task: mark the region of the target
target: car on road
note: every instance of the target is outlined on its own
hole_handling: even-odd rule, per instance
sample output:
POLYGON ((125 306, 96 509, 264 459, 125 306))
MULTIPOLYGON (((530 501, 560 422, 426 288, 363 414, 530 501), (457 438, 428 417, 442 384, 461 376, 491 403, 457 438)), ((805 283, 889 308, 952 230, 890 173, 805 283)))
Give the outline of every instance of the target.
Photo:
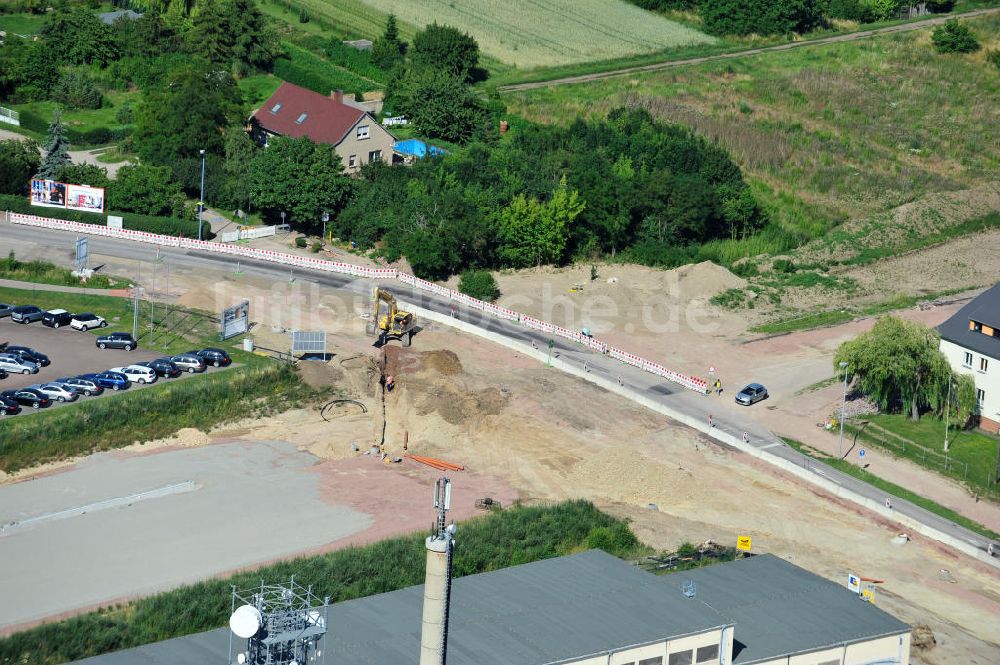
POLYGON ((33 374, 38 373, 39 367, 36 363, 26 360, 15 354, 0 353, 0 368, 10 374, 33 374))
POLYGON ((206 365, 211 365, 215 367, 221 367, 228 366, 232 361, 230 357, 226 351, 218 348, 211 347, 196 351, 188 352, 200 357, 204 360, 206 365))
POLYGON ((73 388, 56 383, 49 383, 32 386, 32 388, 41 392, 51 399, 60 402, 69 402, 77 400, 79 395, 73 388))
POLYGON ((40 321, 44 315, 44 311, 37 306, 29 305, 23 305, 12 308, 10 316, 12 321, 23 324, 29 324, 33 322, 40 321))
POLYGON ((130 387, 130 383, 127 377, 122 374, 108 371, 107 372, 82 374, 79 378, 92 381, 103 388, 117 391, 126 389, 130 387))
POLYGON ((142 384, 155 383, 157 379, 157 373, 151 368, 138 365, 130 365, 110 368, 108 371, 123 374, 131 382, 142 384))
POLYGON ((200 372, 204 372, 206 368, 204 359, 196 354, 188 353, 184 353, 164 358, 172 362, 183 371, 191 373, 200 372))
POLYGON ((109 348, 118 349, 123 349, 126 351, 130 351, 138 346, 136 340, 130 333, 124 332, 116 332, 97 337, 95 343, 98 348, 103 349, 109 348))
POLYGON ((168 378, 175 378, 181 375, 182 371, 176 364, 169 360, 161 358, 154 360, 135 363, 135 365, 147 367, 155 371, 158 376, 168 378))
POLYGON ((41 320, 43 325, 54 328, 58 328, 70 324, 74 316, 69 312, 63 309, 53 309, 44 313, 41 320))
POLYGON ((48 356, 29 347, 14 345, 8 345, 3 350, 4 353, 16 355, 27 361, 32 362, 42 367, 50 366, 50 360, 48 356))
POLYGON ((86 331, 95 328, 102 328, 108 325, 106 320, 102 317, 93 313, 92 312, 74 314, 70 322, 71 327, 77 330, 86 331))
POLYGON ((11 313, 15 306, 11 304, 4 303, 0 303, 0 318, 7 317, 11 315, 11 313))
POLYGON ((21 410, 20 404, 15 399, 0 396, 0 415, 17 415, 21 410))
POLYGON ((0 397, 4 397, 15 401, 22 406, 30 406, 31 408, 38 409, 48 407, 51 403, 51 399, 43 393, 34 388, 22 388, 20 389, 10 390, 0 393, 0 397))
POLYGON ((81 377, 64 377, 52 382, 73 388, 78 392, 86 396, 101 395, 105 389, 94 380, 81 377))
POLYGON ((765 399, 769 396, 767 390, 762 384, 756 383, 751 383, 746 386, 734 397, 737 404, 748 406, 765 399))

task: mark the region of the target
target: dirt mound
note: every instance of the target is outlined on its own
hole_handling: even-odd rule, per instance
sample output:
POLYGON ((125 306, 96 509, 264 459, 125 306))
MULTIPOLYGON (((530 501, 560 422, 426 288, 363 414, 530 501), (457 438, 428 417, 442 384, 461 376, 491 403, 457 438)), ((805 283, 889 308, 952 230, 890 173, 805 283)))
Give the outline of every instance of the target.
POLYGON ((334 362, 325 362, 317 360, 299 362, 297 366, 300 377, 306 384, 313 388, 318 389, 331 386, 340 383, 344 377, 344 373, 334 362))
POLYGON ((568 476, 571 486, 590 489, 598 498, 645 507, 652 503, 664 510, 679 503, 695 500, 703 490, 691 472, 679 466, 673 466, 654 461, 627 448, 602 451, 586 458, 574 465, 568 476))
POLYGON ((426 385, 415 391, 416 403, 416 413, 422 417, 437 412, 448 424, 461 425, 471 421, 476 423, 484 416, 500 414, 507 402, 507 397, 497 388, 488 388, 476 391, 468 391, 452 385, 426 385))
POLYGON ((454 375, 462 372, 463 368, 462 364, 457 355, 452 350, 437 350, 424 352, 421 356, 422 361, 425 368, 438 372, 445 375, 454 375))
POLYGON ((723 267, 709 261, 705 261, 700 263, 681 267, 668 272, 676 273, 683 299, 705 299, 731 288, 744 288, 747 282, 723 267))
POLYGON ((919 624, 913 627, 912 640, 912 645, 915 650, 931 650, 936 644, 936 639, 930 626, 923 624, 919 624))

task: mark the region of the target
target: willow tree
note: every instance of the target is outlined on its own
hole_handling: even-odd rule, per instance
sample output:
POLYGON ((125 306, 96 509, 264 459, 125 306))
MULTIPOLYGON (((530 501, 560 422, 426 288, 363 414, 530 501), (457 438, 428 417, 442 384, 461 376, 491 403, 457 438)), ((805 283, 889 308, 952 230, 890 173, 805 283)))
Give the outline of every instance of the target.
POLYGON ((936 331, 922 324, 893 317, 884 317, 877 322, 872 330, 842 344, 835 354, 834 365, 839 371, 839 363, 846 360, 849 377, 861 392, 878 404, 881 410, 890 412, 899 408, 904 412, 909 412, 912 420, 918 420, 922 411, 941 413, 946 403, 949 384, 952 380, 952 371, 946 358, 939 349, 940 337, 936 331))

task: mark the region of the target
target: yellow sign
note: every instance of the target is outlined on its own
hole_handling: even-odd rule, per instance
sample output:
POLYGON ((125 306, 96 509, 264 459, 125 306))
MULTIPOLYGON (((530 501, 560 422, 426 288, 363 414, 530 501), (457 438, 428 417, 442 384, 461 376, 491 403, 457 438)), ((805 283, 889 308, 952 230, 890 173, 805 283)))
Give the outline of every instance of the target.
POLYGON ((752 540, 750 536, 739 536, 737 542, 736 548, 741 551, 748 552, 751 550, 752 544, 752 540))

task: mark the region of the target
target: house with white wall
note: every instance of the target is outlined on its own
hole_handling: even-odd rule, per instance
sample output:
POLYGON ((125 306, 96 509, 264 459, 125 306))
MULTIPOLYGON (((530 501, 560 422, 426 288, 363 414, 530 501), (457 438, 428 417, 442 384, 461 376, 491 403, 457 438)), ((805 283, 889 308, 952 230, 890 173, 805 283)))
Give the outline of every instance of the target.
POLYGON ((1000 282, 974 299, 937 328, 941 336, 940 348, 955 371, 973 376, 976 388, 976 416, 980 427, 992 433, 1000 432, 1000 282))

